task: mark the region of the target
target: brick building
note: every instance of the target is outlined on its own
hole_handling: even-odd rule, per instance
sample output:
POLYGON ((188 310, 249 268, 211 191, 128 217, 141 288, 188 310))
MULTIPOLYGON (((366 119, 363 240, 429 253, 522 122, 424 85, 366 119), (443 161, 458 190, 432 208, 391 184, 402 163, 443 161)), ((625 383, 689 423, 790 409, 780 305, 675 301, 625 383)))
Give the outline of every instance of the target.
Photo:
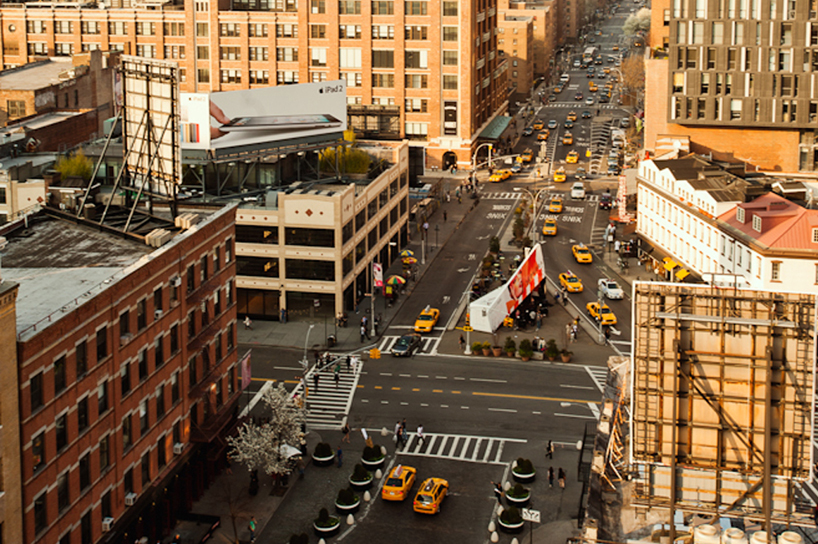
MULTIPOLYGON (((550 77, 553 67, 552 61, 557 45, 567 39, 558 23, 559 7, 563 4, 552 0, 543 2, 510 2, 506 0, 499 0, 498 7, 502 16, 527 17, 531 19, 530 31, 532 35, 531 40, 532 49, 526 61, 531 64, 532 78, 550 77)), ((504 55, 508 60, 513 60, 514 52, 513 44, 501 43, 500 39, 508 38, 503 17, 498 20, 501 34, 507 34, 498 38, 498 48, 504 51, 504 55)), ((513 61, 509 70, 514 71, 513 61)), ((522 84, 517 87, 522 88, 522 84)))
MULTIPOLYGON (((12 222, 1 232, 9 241, 3 253, 3 279, 19 282, 16 323, 19 414, 23 536, 18 539, 6 532, 3 541, 28 543, 131 542, 145 535, 154 543, 203 490, 224 448, 219 439, 235 420, 234 409, 239 398, 236 341, 234 222, 235 207, 187 209, 202 221, 189 231, 158 219, 165 211, 155 207, 152 228, 162 226, 174 234, 170 240, 155 250, 139 236, 114 231, 110 226, 87 222, 54 207, 29 218, 27 228, 12 222)), ((61 189, 50 187, 54 203, 61 189)))
POLYGON ((796 0, 780 3, 770 0, 753 3, 709 3, 698 0, 661 0, 652 4, 651 48, 646 59, 646 120, 645 147, 652 151, 662 152, 657 143, 676 136, 689 136, 691 152, 709 154, 719 160, 741 160, 763 170, 790 172, 818 170, 818 102, 811 90, 818 81, 818 56, 814 49, 818 45, 817 12, 808 0, 796 0))
MULTIPOLYGON (((101 134, 104 120, 114 116, 113 97, 113 68, 118 59, 98 51, 94 51, 69 57, 58 57, 34 62, 0 72, 0 122, 4 127, 11 123, 22 123, 40 114, 57 111, 84 112, 83 121, 88 124, 85 118, 90 118, 91 127, 71 127, 78 132, 73 138, 81 137, 81 141, 88 140, 95 131, 101 134)), ((73 146, 70 142, 64 142, 68 148, 73 146)))
POLYGON ((3 66, 16 66, 51 55, 62 56, 95 49, 118 50, 146 57, 178 60, 180 69, 182 91, 215 91, 344 78, 348 83, 350 125, 361 137, 406 138, 425 152, 425 167, 468 166, 481 134, 493 134, 507 106, 507 64, 498 56, 496 38, 498 12, 496 0, 461 1, 455 0, 359 1, 241 0, 228 4, 211 0, 138 8, 78 3, 73 6, 37 2, 37 9, 26 9, 26 3, 0 6, 0 38, 4 45, 3 66))

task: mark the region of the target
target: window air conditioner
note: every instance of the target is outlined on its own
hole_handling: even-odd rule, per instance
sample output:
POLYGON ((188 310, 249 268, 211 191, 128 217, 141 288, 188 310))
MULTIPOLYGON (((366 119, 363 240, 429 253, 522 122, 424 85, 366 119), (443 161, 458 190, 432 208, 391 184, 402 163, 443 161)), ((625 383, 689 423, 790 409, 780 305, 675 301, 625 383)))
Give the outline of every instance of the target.
POLYGON ((183 451, 184 447, 184 443, 174 443, 173 449, 173 453, 176 455, 180 455, 183 451))
POLYGON ((157 320, 161 318, 163 313, 163 311, 158 309, 156 310, 155 311, 155 320, 157 320))
POLYGON ((176 277, 172 279, 172 285, 176 287, 180 287, 181 285, 181 279, 180 277, 176 277))
POLYGON ((126 494, 125 499, 125 505, 128 506, 133 506, 135 503, 138 496, 136 493, 131 492, 131 493, 126 494))
POLYGON ((104 532, 108 532, 110 531, 112 527, 114 522, 114 518, 112 517, 107 517, 102 519, 102 531, 104 532))

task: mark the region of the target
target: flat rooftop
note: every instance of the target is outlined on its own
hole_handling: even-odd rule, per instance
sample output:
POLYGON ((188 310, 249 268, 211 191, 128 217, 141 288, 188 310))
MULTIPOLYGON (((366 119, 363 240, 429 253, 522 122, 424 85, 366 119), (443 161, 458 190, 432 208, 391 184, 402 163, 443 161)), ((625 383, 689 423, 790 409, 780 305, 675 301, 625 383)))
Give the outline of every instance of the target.
MULTIPOLYGON (((8 125, 3 130, 6 132, 13 132, 17 130, 22 130, 26 129, 31 130, 47 127, 64 121, 69 118, 81 115, 86 112, 78 111, 64 111, 60 112, 51 112, 36 116, 21 122, 8 125)), ((0 79, 0 86, 4 81, 0 79)))
POLYGON ((28 228, 15 230, 6 235, 8 244, 0 254, 1 278, 19 283, 17 306, 17 335, 25 331, 33 334, 41 329, 40 325, 35 330, 30 328, 53 314, 58 314, 52 320, 59 319, 62 310, 70 311, 75 308, 77 299, 81 301, 102 291, 120 275, 123 270, 151 252, 153 248, 141 242, 120 237, 46 215, 39 215, 30 219, 28 228))
POLYGON ((4 72, 0 72, 0 88, 7 90, 32 90, 47 87, 51 85, 60 83, 59 73, 74 68, 71 58, 53 58, 47 61, 32 63, 10 70, 4 72))

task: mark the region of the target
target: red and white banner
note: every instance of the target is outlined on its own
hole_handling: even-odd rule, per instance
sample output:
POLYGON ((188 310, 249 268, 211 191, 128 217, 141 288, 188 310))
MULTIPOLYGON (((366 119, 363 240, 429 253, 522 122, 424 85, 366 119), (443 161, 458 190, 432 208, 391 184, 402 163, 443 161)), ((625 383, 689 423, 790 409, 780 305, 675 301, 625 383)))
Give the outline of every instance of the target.
POLYGON ((384 284, 383 279, 383 269, 382 264, 378 263, 373 263, 373 269, 374 283, 375 287, 383 287, 384 284))

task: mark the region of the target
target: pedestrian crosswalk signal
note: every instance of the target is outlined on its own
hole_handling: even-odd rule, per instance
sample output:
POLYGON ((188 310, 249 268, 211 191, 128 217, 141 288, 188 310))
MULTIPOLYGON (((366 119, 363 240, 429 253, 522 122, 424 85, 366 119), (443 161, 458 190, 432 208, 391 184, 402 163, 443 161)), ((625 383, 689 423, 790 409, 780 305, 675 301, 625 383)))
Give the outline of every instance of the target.
POLYGON ((470 327, 470 315, 467 311, 465 319, 465 325, 466 327, 470 327))
POLYGON ((374 348, 370 350, 369 351, 369 355, 370 359, 380 359, 381 357, 381 352, 378 348, 374 348))

